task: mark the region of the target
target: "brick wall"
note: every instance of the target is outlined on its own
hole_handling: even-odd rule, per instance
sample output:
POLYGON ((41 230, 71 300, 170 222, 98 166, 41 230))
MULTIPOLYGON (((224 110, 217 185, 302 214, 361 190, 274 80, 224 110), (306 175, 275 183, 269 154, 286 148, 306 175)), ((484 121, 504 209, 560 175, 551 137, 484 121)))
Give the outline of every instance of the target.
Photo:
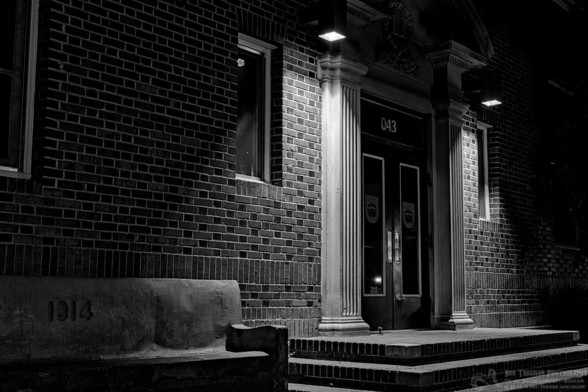
POLYGON ((40 14, 33 175, 29 181, 0 177, 0 274, 92 277, 169 277, 203 279, 237 279, 241 288, 246 324, 287 324, 294 335, 314 334, 319 319, 320 274, 320 92, 316 74, 316 53, 297 24, 298 1, 176 1, 40 0, 40 14), (236 63, 239 31, 279 46, 272 62, 272 181, 270 185, 235 179, 236 63))
POLYGON ((465 118, 467 125, 464 130, 464 185, 467 279, 467 310, 479 327, 506 327, 544 324, 549 322, 543 300, 546 291, 570 287, 588 287, 588 268, 585 257, 577 250, 564 249, 555 245, 553 239, 553 211, 543 206, 538 199, 537 178, 538 149, 541 137, 538 129, 537 82, 537 61, 527 49, 512 39, 506 26, 501 24, 490 32, 496 53, 488 63, 502 72, 503 105, 490 109, 482 108, 471 101, 471 110, 465 118), (488 132, 488 154, 490 197, 490 222, 479 220, 477 164, 478 155, 475 134, 477 120, 490 124, 492 128, 488 132))

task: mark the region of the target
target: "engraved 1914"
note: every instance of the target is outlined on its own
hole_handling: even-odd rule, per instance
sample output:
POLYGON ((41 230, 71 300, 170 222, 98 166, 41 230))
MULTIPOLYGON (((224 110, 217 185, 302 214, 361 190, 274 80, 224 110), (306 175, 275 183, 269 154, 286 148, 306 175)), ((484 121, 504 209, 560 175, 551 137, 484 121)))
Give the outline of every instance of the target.
POLYGON ((78 313, 76 301, 73 300, 69 302, 63 301, 48 301, 48 320, 51 322, 56 320, 62 322, 68 319, 75 322, 77 318, 82 319, 89 320, 94 316, 91 307, 91 302, 87 301, 83 304, 78 313))

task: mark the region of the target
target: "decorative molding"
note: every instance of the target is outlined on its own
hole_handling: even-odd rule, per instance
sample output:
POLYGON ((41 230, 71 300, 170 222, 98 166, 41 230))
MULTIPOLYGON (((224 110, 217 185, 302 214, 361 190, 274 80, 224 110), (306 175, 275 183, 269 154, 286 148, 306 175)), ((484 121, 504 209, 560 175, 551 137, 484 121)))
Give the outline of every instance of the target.
POLYGON ((468 25, 472 34, 478 45, 480 51, 485 57, 490 58, 494 55, 494 49, 489 34, 483 21, 476 9, 471 0, 452 0, 453 5, 456 10, 461 16, 463 23, 468 25))
POLYGON ((255 14, 247 10, 238 7, 237 12, 238 28, 240 33, 243 33, 262 40, 279 43, 283 43, 285 41, 287 28, 286 24, 276 22, 272 20, 269 20, 260 15, 255 14))
POLYGON ((412 50, 412 43, 414 28, 412 17, 402 0, 387 0, 383 11, 390 17, 380 23, 382 34, 386 44, 378 50, 377 61, 391 66, 396 70, 413 76, 417 73, 418 69, 413 57, 412 50))
POLYGON ((370 24, 389 18, 389 16, 379 10, 376 9, 365 3, 365 1, 357 0, 348 0, 348 15, 349 21, 359 26, 364 26, 370 24))
POLYGON ((318 70, 318 79, 323 82, 329 81, 340 80, 354 84, 359 84, 361 81, 361 77, 367 73, 369 67, 352 59, 348 59, 340 54, 335 55, 327 54, 328 55, 321 56, 318 61, 319 65, 318 70))
POLYGON ((428 59, 433 67, 440 65, 444 66, 450 64, 463 68, 463 71, 479 67, 485 66, 487 61, 485 57, 475 52, 463 45, 455 41, 447 41, 442 43, 429 46, 426 49, 428 59))

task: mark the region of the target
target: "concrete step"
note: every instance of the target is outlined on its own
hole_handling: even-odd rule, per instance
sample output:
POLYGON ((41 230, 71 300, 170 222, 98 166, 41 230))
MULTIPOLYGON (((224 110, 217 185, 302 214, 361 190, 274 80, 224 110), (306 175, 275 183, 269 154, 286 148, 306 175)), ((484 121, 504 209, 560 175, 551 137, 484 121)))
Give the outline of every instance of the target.
POLYGON ((382 391, 447 391, 470 387, 481 380, 494 379, 498 382, 504 382, 509 377, 524 375, 524 371, 563 369, 577 368, 588 364, 588 345, 579 345, 570 347, 557 348, 528 352, 523 352, 477 358, 411 366, 391 364, 367 363, 290 357, 289 376, 291 382, 309 384, 382 391))
POLYGON ((522 373, 533 376, 525 378, 512 380, 501 383, 492 383, 492 380, 486 380, 484 385, 462 390, 459 392, 505 392, 556 391, 560 392, 569 391, 584 391, 588 390, 588 367, 565 371, 558 371, 552 372, 540 370, 524 371, 522 373))
POLYGON ((529 329, 486 329, 478 328, 471 331, 461 331, 457 333, 453 331, 395 331, 381 335, 374 334, 364 337, 342 338, 321 337, 317 338, 295 338, 290 340, 290 350, 293 357, 324 359, 347 361, 411 365, 416 364, 432 363, 454 359, 461 359, 496 355, 515 352, 536 350, 577 345, 579 333, 575 331, 560 331, 529 329))
POLYGON ((288 383, 288 391, 291 392, 376 392, 378 391, 373 391, 362 389, 363 390, 344 388, 340 388, 329 386, 310 385, 304 384, 288 383))

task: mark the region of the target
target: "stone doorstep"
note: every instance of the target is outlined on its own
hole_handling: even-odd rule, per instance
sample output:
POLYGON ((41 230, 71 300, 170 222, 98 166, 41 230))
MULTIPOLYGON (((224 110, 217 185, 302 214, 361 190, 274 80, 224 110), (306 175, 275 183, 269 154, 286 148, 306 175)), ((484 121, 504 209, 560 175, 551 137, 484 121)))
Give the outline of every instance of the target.
POLYGON ((588 367, 583 368, 557 372, 544 372, 538 371, 529 373, 531 374, 540 374, 535 376, 522 379, 518 379, 497 384, 484 385, 459 391, 462 392, 519 392, 537 390, 549 390, 565 392, 566 391, 584 391, 588 389, 588 367))
POLYGON ((299 358, 290 358, 290 380, 297 382, 315 382, 319 384, 324 384, 330 380, 337 386, 357 387, 378 389, 391 384, 408 387, 417 390, 429 390, 433 387, 446 389, 455 386, 466 386, 475 378, 486 378, 495 373, 499 381, 504 381, 506 373, 516 375, 518 371, 529 371, 533 369, 564 368, 578 367, 588 362, 588 345, 578 345, 578 346, 550 349, 532 352, 513 353, 489 357, 477 358, 416 366, 408 366, 370 363, 360 363, 299 358))
MULTIPOLYGON (((526 351, 576 345, 579 339, 579 334, 574 331, 554 331, 538 334, 515 336, 493 337, 455 341, 431 342, 429 338, 420 343, 373 343, 366 341, 354 341, 349 338, 341 340, 314 338, 296 338, 290 340, 291 355, 295 357, 394 364, 419 364, 436 362, 448 359, 497 355, 518 351, 526 351)), ((375 337, 371 341, 378 341, 375 337)))

